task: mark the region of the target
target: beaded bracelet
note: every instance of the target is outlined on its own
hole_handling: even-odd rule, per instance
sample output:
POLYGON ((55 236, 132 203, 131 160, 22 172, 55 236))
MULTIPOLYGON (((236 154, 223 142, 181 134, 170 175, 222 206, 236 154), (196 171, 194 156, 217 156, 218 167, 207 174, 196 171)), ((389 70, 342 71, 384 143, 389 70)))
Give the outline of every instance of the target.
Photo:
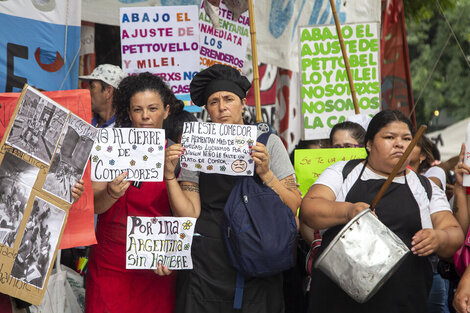
POLYGON ((263 184, 268 186, 269 188, 269 184, 273 181, 274 177, 274 173, 273 172, 271 179, 269 181, 265 182, 263 182, 263 184))
POLYGON ((120 198, 121 197, 115 197, 110 193, 109 188, 109 184, 107 184, 107 186, 106 190, 108 195, 112 198, 116 200, 120 198))

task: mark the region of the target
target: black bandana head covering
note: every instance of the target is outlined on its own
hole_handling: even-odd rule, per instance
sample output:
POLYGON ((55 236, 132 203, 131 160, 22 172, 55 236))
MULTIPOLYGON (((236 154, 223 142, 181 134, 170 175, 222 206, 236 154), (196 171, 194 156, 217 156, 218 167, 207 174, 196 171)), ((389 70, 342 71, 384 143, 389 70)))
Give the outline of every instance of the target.
POLYGON ((193 103, 198 106, 202 106, 206 105, 208 98, 214 93, 220 91, 228 91, 233 93, 240 97, 240 99, 246 98, 246 94, 252 85, 247 78, 241 75, 239 71, 229 66, 220 64, 216 64, 196 74, 190 84, 190 93, 193 103))

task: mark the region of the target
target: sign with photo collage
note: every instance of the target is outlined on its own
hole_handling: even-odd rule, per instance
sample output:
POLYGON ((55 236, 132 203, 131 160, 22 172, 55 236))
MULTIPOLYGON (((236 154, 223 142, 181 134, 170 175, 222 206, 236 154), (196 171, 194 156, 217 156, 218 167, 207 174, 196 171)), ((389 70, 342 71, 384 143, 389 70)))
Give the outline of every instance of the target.
POLYGON ((36 305, 41 303, 56 254, 63 233, 69 210, 73 202, 72 188, 83 175, 97 132, 95 128, 56 102, 30 86, 25 85, 1 142, 0 148, 0 272, 8 277, 0 280, 0 292, 36 305))

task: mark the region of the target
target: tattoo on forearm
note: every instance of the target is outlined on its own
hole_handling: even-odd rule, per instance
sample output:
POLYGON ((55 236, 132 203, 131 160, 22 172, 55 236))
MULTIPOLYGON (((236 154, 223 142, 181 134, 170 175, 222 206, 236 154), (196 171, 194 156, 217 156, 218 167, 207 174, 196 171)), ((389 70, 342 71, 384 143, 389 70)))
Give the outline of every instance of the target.
POLYGON ((290 190, 297 190, 298 188, 297 184, 294 178, 293 177, 289 177, 285 179, 283 179, 283 183, 286 188, 290 190))
POLYGON ((183 184, 181 186, 182 191, 187 191, 199 193, 199 186, 195 185, 183 184))

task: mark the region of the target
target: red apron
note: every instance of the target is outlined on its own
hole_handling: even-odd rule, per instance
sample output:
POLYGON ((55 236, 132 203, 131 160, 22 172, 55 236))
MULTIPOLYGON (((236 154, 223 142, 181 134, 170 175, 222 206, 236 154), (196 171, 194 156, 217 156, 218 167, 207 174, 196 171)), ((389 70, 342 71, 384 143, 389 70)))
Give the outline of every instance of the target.
POLYGON ((165 182, 142 182, 139 187, 131 185, 123 196, 107 211, 99 216, 96 233, 98 244, 93 246, 90 254, 86 280, 86 312, 136 312, 173 313, 174 306, 176 273, 161 277, 156 274, 151 270, 125 270, 126 246, 126 228, 128 216, 170 216, 169 201, 165 182))

